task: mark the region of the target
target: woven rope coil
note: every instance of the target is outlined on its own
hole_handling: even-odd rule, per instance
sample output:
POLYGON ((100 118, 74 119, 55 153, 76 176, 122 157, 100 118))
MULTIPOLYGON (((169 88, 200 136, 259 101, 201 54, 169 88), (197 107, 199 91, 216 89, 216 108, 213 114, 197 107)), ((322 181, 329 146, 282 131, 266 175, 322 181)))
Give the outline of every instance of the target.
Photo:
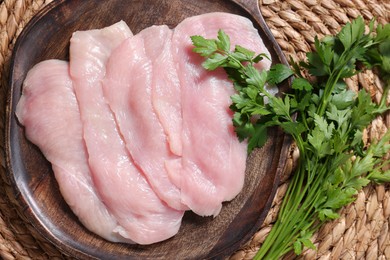
MULTIPOLYGON (((6 96, 10 57, 15 40, 27 22, 44 6, 53 0, 5 0, 0 3, 0 99, 1 119, 0 123, 1 133, 0 205, 0 258, 5 259, 64 259, 68 258, 49 243, 31 226, 18 205, 9 182, 5 177, 4 146, 5 96, 6 96)), ((288 0, 284 1, 272 0, 260 0, 261 11, 267 23, 286 56, 298 60, 304 60, 306 52, 312 50, 315 36, 321 37, 327 34, 335 34, 345 23, 361 15, 366 21, 376 17, 376 22, 384 24, 390 22, 390 1, 372 0, 288 0)), ((318 250, 306 250, 300 258, 307 259, 390 259, 390 185, 369 186, 363 189, 357 196, 356 201, 340 211, 340 218, 323 226, 312 238, 318 250)), ((294 167, 294 163, 298 155, 298 151, 292 147, 291 154, 285 168, 285 172, 270 210, 263 225, 250 241, 234 254, 230 259, 252 259, 269 232, 276 218, 280 205, 288 186, 288 178, 294 167)), ((381 97, 383 92, 379 79, 371 72, 365 72, 348 80, 347 84, 352 89, 364 88, 369 91, 374 100, 378 101, 381 97)), ((390 126, 390 113, 376 119, 365 133, 364 138, 367 143, 379 138, 385 133, 390 126)), ((285 258, 293 258, 292 254, 285 258)))

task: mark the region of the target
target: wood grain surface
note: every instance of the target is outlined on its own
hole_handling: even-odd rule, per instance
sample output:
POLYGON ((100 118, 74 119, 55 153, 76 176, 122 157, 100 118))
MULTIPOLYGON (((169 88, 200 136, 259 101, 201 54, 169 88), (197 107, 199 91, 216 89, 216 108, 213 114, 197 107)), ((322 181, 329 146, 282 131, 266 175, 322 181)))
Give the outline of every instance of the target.
MULTIPOLYGON (((234 13, 250 18, 259 32, 270 51, 274 63, 287 63, 283 55, 261 17, 256 1, 244 0, 203 0, 199 1, 189 0, 110 0, 106 1, 94 0, 59 0, 50 4, 31 20, 18 39, 15 46, 12 59, 7 110, 6 141, 6 155, 8 171, 8 177, 14 186, 16 197, 26 216, 36 228, 42 234, 65 253, 79 258, 134 259, 144 258, 151 259, 216 259, 228 256, 241 246, 257 231, 265 217, 274 196, 287 155, 290 142, 278 129, 271 130, 269 141, 262 149, 257 149, 248 157, 244 190, 233 201, 225 203, 221 213, 215 218, 198 216, 190 212, 185 213, 182 226, 178 234, 169 240, 146 246, 110 243, 91 233, 83 227, 62 198, 50 164, 36 147, 25 138, 24 129, 17 122, 14 111, 21 94, 22 83, 29 69, 39 62, 50 58, 68 59, 69 40, 73 31, 101 28, 122 20, 126 22, 134 33, 154 24, 167 24, 171 29, 186 17, 208 12, 219 11, 234 13)), ((286 90, 288 85, 283 85, 281 90, 286 90)))

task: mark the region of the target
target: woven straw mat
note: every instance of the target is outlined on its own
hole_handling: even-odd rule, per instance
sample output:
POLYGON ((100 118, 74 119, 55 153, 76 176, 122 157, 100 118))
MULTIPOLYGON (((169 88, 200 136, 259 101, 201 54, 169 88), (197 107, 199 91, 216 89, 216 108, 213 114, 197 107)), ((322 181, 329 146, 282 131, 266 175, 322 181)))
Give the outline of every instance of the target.
MULTIPOLYGON (((52 0, 2 0, 0 4, 0 79, 1 139, 0 206, 0 257, 4 259, 64 259, 68 258, 41 236, 17 210, 17 204, 10 183, 5 177, 4 142, 5 106, 10 58, 15 40, 31 17, 52 0)), ((345 23, 361 15, 366 21, 376 17, 378 23, 388 23, 390 19, 390 0, 368 0, 288 0, 284 1, 270 0, 259 0, 261 11, 268 25, 287 57, 291 56, 296 60, 304 59, 305 53, 311 50, 316 34, 320 37, 327 34, 335 34, 345 23)), ((367 186, 358 194, 355 202, 340 212, 341 218, 333 222, 328 223, 313 237, 317 250, 306 250, 301 257, 305 259, 390 259, 390 185, 367 186)), ((282 199, 286 190, 290 173, 293 166, 296 152, 292 151, 291 156, 286 166, 285 175, 279 187, 271 209, 263 225, 250 241, 234 254, 230 259, 252 259, 270 230, 275 219, 282 199)), ((365 88, 370 92, 374 100, 380 100, 382 88, 378 78, 370 71, 350 79, 347 83, 351 89, 365 88)), ((367 130, 365 136, 367 143, 376 138, 380 138, 390 125, 390 113, 383 117, 377 118, 367 130)))

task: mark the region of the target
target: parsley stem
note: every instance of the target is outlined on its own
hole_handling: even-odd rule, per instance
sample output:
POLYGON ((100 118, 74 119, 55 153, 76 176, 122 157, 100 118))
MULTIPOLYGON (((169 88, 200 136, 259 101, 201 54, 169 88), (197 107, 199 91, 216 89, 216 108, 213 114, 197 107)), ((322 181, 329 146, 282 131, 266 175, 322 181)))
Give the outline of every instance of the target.
POLYGON ((336 74, 335 75, 335 71, 332 71, 329 78, 326 83, 324 90, 323 97, 322 95, 320 105, 317 110, 317 114, 320 116, 323 116, 328 105, 329 101, 329 100, 334 89, 336 84, 340 78, 341 73, 342 71, 340 70, 336 72, 338 73, 336 74))
POLYGON ((292 244, 297 238, 301 230, 307 230, 311 227, 310 233, 317 229, 317 226, 313 226, 315 221, 314 215, 316 202, 322 195, 321 191, 322 185, 321 181, 325 176, 327 172, 326 167, 322 167, 316 175, 317 167, 312 169, 310 167, 306 169, 304 164, 305 160, 300 160, 299 169, 293 177, 285 196, 286 199, 283 202, 279 213, 279 217, 261 248, 255 258, 256 259, 276 259, 289 252, 292 248, 292 244), (304 184, 305 176, 314 176, 317 178, 310 178, 306 184, 304 184), (285 241, 291 241, 288 243, 285 241))
POLYGON ((390 88, 390 80, 388 80, 388 84, 386 85, 382 94, 381 100, 380 101, 379 106, 384 108, 389 109, 386 105, 389 92, 390 88))

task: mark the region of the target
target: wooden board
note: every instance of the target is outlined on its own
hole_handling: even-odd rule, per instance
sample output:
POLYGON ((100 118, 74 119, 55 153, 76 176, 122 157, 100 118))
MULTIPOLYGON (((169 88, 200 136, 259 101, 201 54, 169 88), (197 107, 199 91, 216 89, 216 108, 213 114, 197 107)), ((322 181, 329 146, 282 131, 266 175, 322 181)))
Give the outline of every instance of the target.
MULTIPOLYGON (((94 235, 83 227, 64 201, 60 193, 49 162, 44 158, 39 149, 25 138, 24 129, 18 123, 14 113, 16 105, 20 97, 22 84, 28 70, 38 62, 51 58, 68 59, 69 40, 73 31, 101 28, 122 20, 126 22, 134 33, 154 24, 166 24, 172 28, 186 17, 208 12, 219 11, 234 13, 248 17, 252 20, 270 51, 274 63, 287 63, 260 14, 256 1, 250 0, 236 0, 232 1, 222 0, 109 0, 105 1, 97 0, 59 0, 51 3, 32 19, 19 37, 15 46, 12 59, 7 110, 6 141, 6 155, 9 178, 15 188, 15 195, 24 214, 42 235, 67 254, 81 258, 129 259, 134 258, 163 259, 183 259, 222 258, 232 253, 247 241, 259 228, 267 213, 277 187, 280 173, 286 160, 289 144, 289 140, 277 129, 271 132, 269 141, 262 149, 258 149, 249 156, 247 163, 245 186, 243 190, 233 201, 225 203, 221 213, 214 219, 210 217, 202 218, 190 212, 186 212, 180 232, 173 238, 156 244, 145 246, 110 243, 94 235)), ((285 85, 280 87, 287 90, 285 85)))

